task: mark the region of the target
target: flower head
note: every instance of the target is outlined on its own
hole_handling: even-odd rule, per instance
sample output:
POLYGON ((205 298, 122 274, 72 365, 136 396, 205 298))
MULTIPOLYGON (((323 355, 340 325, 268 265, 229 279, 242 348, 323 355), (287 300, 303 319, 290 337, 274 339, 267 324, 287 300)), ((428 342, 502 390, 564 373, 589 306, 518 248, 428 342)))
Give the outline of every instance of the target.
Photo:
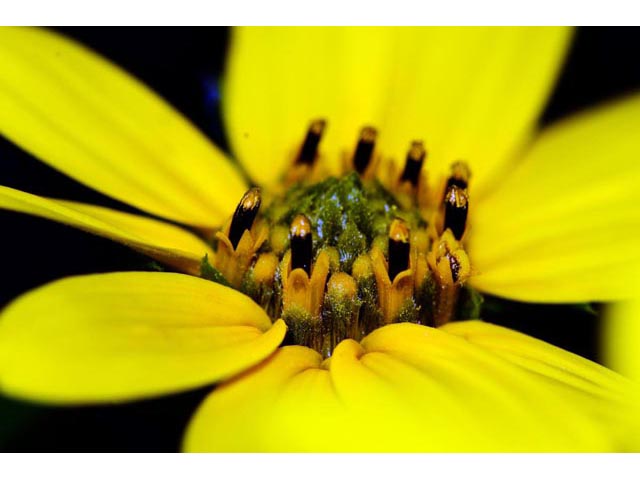
POLYGON ((632 157, 640 148, 631 132, 640 119, 637 97, 568 121, 531 140, 536 119, 561 60, 569 34, 559 29, 245 29, 234 34, 223 97, 228 131, 237 158, 262 191, 248 188, 237 169, 173 110, 117 68, 76 45, 45 31, 0 30, 0 58, 7 67, 0 89, 2 133, 54 167, 99 190, 153 214, 196 227, 200 236, 165 222, 88 205, 41 198, 2 186, 1 207, 54 219, 123 242, 185 273, 118 273, 65 279, 28 293, 6 308, 0 320, 0 387, 10 394, 57 403, 122 401, 223 381, 197 411, 185 437, 188 450, 602 450, 638 448, 634 434, 640 423, 636 385, 595 364, 516 332, 476 321, 455 322, 462 286, 515 299, 560 302, 619 299, 628 295, 631 266, 640 260, 629 226, 637 226, 632 157))

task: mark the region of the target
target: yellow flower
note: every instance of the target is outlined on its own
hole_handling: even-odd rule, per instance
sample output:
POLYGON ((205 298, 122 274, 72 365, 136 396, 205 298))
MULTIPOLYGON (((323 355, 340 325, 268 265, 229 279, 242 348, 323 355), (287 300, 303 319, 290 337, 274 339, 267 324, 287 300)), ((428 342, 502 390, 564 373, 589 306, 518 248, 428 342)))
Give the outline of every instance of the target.
MULTIPOLYGON (((603 367, 525 335, 477 321, 448 323, 438 329, 402 322, 378 328, 360 341, 343 340, 328 361, 307 346, 280 346, 288 328, 236 290, 196 277, 177 273, 128 272, 66 278, 25 294, 5 309, 0 320, 0 389, 8 394, 60 404, 126 401, 223 381, 196 412, 185 437, 186 450, 305 451, 429 451, 638 450, 638 387, 603 367)), ((478 290, 515 299, 547 302, 612 301, 628 297, 632 266, 640 262, 636 179, 640 144, 634 136, 640 123, 640 97, 571 118, 532 139, 536 119, 556 74, 570 35, 565 29, 464 28, 350 29, 244 29, 234 32, 223 97, 228 131, 235 154, 252 179, 272 191, 286 171, 311 119, 326 118, 329 124, 321 148, 323 164, 331 172, 339 171, 341 157, 362 125, 376 125, 380 132, 376 148, 394 158, 406 151, 408 141, 426 137, 429 174, 438 181, 451 161, 464 157, 474 173, 466 242, 473 269, 469 282, 478 290)), ((0 129, 4 135, 51 166, 104 193, 153 214, 210 233, 227 219, 248 186, 232 163, 171 108, 122 71, 82 47, 44 30, 0 29, 0 129)), ((202 237, 163 221, 67 201, 47 199, 0 186, 0 207, 53 219, 126 244, 188 274, 199 274, 201 257, 216 255, 202 237)))

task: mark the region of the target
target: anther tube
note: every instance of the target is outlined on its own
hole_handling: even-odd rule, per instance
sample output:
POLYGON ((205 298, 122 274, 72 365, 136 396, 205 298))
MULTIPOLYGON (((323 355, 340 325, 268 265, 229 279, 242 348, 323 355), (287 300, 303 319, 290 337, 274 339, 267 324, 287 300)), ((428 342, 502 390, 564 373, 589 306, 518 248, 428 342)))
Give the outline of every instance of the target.
POLYGON ((245 193, 238 205, 233 216, 228 237, 235 250, 245 230, 250 230, 259 210, 261 203, 261 196, 259 188, 253 188, 245 193))
POLYGON ((409 268, 409 255, 410 251, 409 232, 405 222, 396 218, 392 223, 389 231, 388 252, 388 270, 389 278, 392 282, 398 274, 409 268))
POLYGON ((302 215, 298 215, 294 219, 291 225, 290 235, 291 257, 291 270, 302 268, 310 277, 311 273, 312 253, 312 236, 310 223, 306 216, 302 215))

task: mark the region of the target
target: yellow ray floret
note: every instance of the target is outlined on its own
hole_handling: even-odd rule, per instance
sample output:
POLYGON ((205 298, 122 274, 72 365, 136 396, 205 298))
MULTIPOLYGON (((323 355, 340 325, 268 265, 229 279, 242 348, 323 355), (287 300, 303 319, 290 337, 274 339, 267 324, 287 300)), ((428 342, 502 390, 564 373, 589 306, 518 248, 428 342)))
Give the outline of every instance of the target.
MULTIPOLYGON (((0 185, 0 208, 28 214, 59 222, 124 244, 178 270, 195 275, 199 274, 201 261, 204 255, 213 256, 212 248, 202 240, 186 230, 161 221, 97 206, 61 200, 44 198, 0 185)), ((50 254, 53 252, 42 252, 42 254, 50 254)), ((68 252, 69 256, 74 252, 68 252)))
POLYGON ((640 94, 597 108, 563 121, 544 132, 525 154, 524 159, 494 191, 475 204, 469 218, 468 251, 475 270, 470 284, 484 292, 525 301, 565 303, 591 301, 612 301, 635 296, 636 272, 640 271, 640 207, 640 190, 636 187, 640 174, 640 144, 636 132, 640 131, 640 94))
POLYGON ((0 390, 5 394, 56 403, 107 402, 129 400, 175 392, 212 383, 247 369, 273 352, 283 339, 286 328, 281 321, 273 325, 263 310, 239 292, 209 281, 180 274, 148 272, 132 272, 82 276, 61 280, 35 290, 15 301, 0 315, 0 390))
MULTIPOLYGON (((284 347, 258 367, 224 384, 211 394, 194 416, 186 435, 185 448, 191 451, 573 451, 632 450, 640 448, 636 435, 639 418, 637 386, 592 363, 521 334, 514 346, 515 361, 501 356, 499 348, 466 340, 463 333, 493 335, 498 327, 476 322, 462 322, 454 333, 407 323, 390 325, 376 330, 359 344, 348 339, 338 346, 330 360, 323 362, 319 353, 303 347, 284 347), (521 366, 516 348, 524 347, 542 354, 549 369, 560 372, 569 365, 569 372, 549 375, 521 366), (570 377, 573 370, 589 382, 574 381, 570 377)), ((503 342, 509 342, 509 334, 502 337, 503 342)))
POLYGON ((364 125, 374 125, 380 132, 377 149, 399 162, 403 162, 408 142, 428 135, 426 146, 435 178, 444 173, 453 159, 469 158, 478 185, 482 186, 496 169, 510 159, 530 134, 564 57, 571 29, 551 28, 286 28, 246 28, 234 30, 223 90, 223 111, 233 150, 256 182, 268 186, 276 185, 295 156, 310 120, 320 118, 328 120, 320 151, 332 164, 331 171, 338 172, 343 156, 353 145, 353 135, 364 125), (514 82, 514 72, 527 82, 514 82))
POLYGON ((1 28, 0 33, 0 63, 2 67, 2 80, 0 84, 0 133, 46 163, 94 189, 154 214, 196 226, 213 227, 223 220, 237 198, 246 188, 241 176, 220 150, 211 143, 175 110, 145 86, 111 63, 88 49, 49 31, 23 28, 1 28))

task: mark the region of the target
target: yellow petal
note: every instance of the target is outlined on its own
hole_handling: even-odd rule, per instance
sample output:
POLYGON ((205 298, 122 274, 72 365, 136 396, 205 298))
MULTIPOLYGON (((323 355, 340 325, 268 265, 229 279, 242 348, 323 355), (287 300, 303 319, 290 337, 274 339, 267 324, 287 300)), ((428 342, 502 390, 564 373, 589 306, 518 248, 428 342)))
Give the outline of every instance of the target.
POLYGON ((0 33, 0 63, 3 67, 0 82, 0 132, 15 143, 58 170, 99 191, 149 212, 184 223, 201 226, 215 226, 230 214, 246 188, 241 177, 221 152, 176 111, 143 85, 114 65, 84 47, 48 31, 22 28, 1 28, 0 33))
POLYGON ((470 280, 476 288, 489 293, 525 301, 557 302, 607 301, 631 297, 636 273, 640 267, 640 250, 637 245, 640 234, 640 190, 636 187, 640 173, 640 144, 637 133, 640 129, 640 95, 612 105, 608 105, 571 118, 545 131, 528 152, 518 168, 503 178, 502 182, 492 193, 470 208, 469 253, 476 275, 470 280))
POLYGON ((640 341, 640 300, 636 299, 614 304, 608 306, 606 318, 603 324, 604 332, 603 349, 604 363, 616 371, 640 381, 640 355, 638 348, 640 341))
POLYGON ((640 385, 623 378, 618 374, 602 366, 539 340, 509 329, 478 321, 454 322, 442 327, 447 332, 459 336, 535 374, 541 375, 553 381, 552 386, 560 389, 559 393, 569 397, 572 393, 576 395, 576 402, 587 412, 608 428, 611 437, 617 450, 630 450, 637 451, 640 447, 640 438, 636 435, 640 428, 640 410, 638 409, 640 400, 640 385), (572 387, 572 392, 564 392, 568 387, 572 387))
POLYGON ((479 321, 467 321, 463 322, 452 322, 443 326, 441 330, 461 337, 476 345, 480 346, 505 359, 524 368, 583 390, 588 393, 601 394, 618 392, 625 389, 628 383, 614 372, 602 366, 542 341, 507 328, 479 321))
POLYGON ((263 310, 245 296, 234 290, 199 278, 174 273, 134 272, 73 277, 49 284, 24 295, 9 305, 0 317, 0 390, 4 393, 38 401, 61 403, 105 402, 128 400, 174 392, 211 383, 238 373, 259 362, 273 352, 283 339, 286 328, 281 321, 273 325, 263 310))
POLYGON ((326 118, 329 123, 321 144, 321 149, 329 161, 336 161, 341 150, 354 148, 360 128, 367 123, 377 124, 381 117, 383 92, 388 86, 387 78, 378 78, 383 74, 388 77, 392 50, 392 31, 387 29, 301 28, 259 28, 248 27, 233 30, 225 80, 222 93, 224 118, 231 144, 239 160, 255 180, 266 185, 275 184, 288 166, 304 138, 310 122, 317 118, 326 118))
MULTIPOLYGON (((192 420, 186 434, 184 446, 189 451, 576 451, 631 449, 640 415, 636 407, 619 399, 621 391, 633 390, 624 381, 602 373, 601 368, 588 362, 581 366, 581 373, 608 395, 576 387, 574 382, 543 375, 505 357, 482 345, 445 331, 406 323, 387 326, 375 331, 358 344, 351 340, 340 343, 330 361, 322 364, 319 354, 302 347, 284 347, 254 369, 222 385, 207 398, 192 420), (608 408, 618 408, 618 414, 601 415, 608 408)), ((569 354, 538 345, 550 367, 563 368, 569 354)), ((480 328, 474 322, 460 324, 459 329, 480 328)))
MULTIPOLYGON (((0 208, 6 209, 41 217, 75 227, 93 234, 105 237, 124 244, 157 260, 187 273, 198 275, 200 271, 200 263, 205 254, 214 255, 210 247, 196 236, 183 229, 161 221, 92 205, 40 197, 7 187, 0 186, 0 208)), ((72 251, 64 253, 72 256, 72 251)))
POLYGON ((616 371, 621 373, 630 378, 640 381, 640 352, 638 348, 640 344, 640 298, 636 297, 635 299, 608 306, 603 324, 604 333, 603 346, 604 363, 616 371))
POLYGON ((327 159, 335 164, 342 153, 352 151, 361 127, 369 123, 380 129, 379 143, 382 153, 403 162, 412 139, 425 139, 429 153, 428 168, 436 176, 456 159, 463 158, 471 163, 476 186, 487 178, 493 170, 511 156, 527 137, 545 100, 564 55, 570 30, 546 28, 244 28, 234 32, 223 96, 225 117, 233 150, 256 181, 273 184, 284 171, 300 146, 310 121, 317 118, 327 118, 328 126, 320 148, 327 159))

